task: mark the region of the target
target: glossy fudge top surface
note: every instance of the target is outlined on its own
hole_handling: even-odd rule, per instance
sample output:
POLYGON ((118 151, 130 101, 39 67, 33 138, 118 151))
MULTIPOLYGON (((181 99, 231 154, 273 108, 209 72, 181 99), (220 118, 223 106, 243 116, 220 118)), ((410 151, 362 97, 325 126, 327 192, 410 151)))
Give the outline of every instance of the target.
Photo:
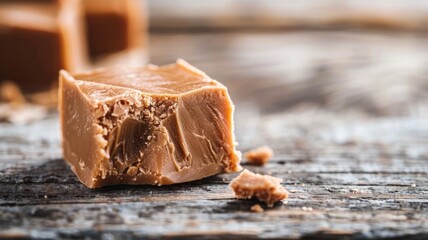
POLYGON ((203 88, 225 88, 223 85, 207 76, 205 73, 195 68, 183 60, 179 59, 175 64, 160 66, 151 65, 144 67, 135 68, 123 67, 103 68, 73 75, 75 80, 98 83, 105 85, 106 89, 110 86, 122 87, 141 91, 149 95, 178 95, 182 94, 203 88))

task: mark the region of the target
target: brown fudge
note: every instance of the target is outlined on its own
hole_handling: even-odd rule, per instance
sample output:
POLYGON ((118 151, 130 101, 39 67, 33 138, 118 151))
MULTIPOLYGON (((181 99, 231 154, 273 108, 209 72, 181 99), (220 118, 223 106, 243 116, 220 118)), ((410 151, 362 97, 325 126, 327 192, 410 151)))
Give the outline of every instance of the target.
POLYGON ((266 203, 268 207, 272 207, 275 202, 279 201, 288 197, 288 191, 283 187, 281 185, 282 180, 278 178, 270 176, 257 174, 251 172, 245 169, 240 175, 231 181, 230 185, 235 194, 238 199, 250 199, 254 197, 266 203))
POLYGON ((262 147, 257 148, 249 151, 245 153, 245 158, 247 159, 247 163, 251 165, 262 166, 266 164, 271 158, 273 155, 273 151, 270 147, 266 146, 262 146, 262 147))
POLYGON ((259 204, 255 204, 251 206, 250 210, 253 212, 260 213, 264 212, 264 210, 259 204))
POLYGON ((26 100, 19 87, 14 83, 9 81, 5 81, 0 84, 0 103, 4 103, 9 104, 16 106, 18 106, 23 105, 26 101, 26 100))
POLYGON ((33 2, 0 0, 0 81, 9 80, 16 82, 25 92, 29 92, 48 89, 57 78, 59 69, 78 70, 86 66, 86 52, 81 25, 79 23, 81 11, 79 9, 80 5, 79 1, 55 1, 53 5, 51 1, 37 1, 33 2))
POLYGON ((81 182, 90 188, 120 184, 154 184, 161 185, 186 182, 225 172, 234 172, 240 170, 240 153, 236 151, 233 130, 233 106, 225 86, 209 77, 183 60, 177 60, 176 64, 161 66, 150 65, 138 68, 119 68, 99 69, 84 73, 71 74, 63 70, 60 74, 60 102, 59 109, 61 118, 64 159, 69 163, 81 182))
POLYGON ((133 49, 142 47, 146 43, 142 33, 146 26, 146 22, 142 15, 143 5, 140 0, 85 0, 84 2, 87 34, 87 41, 89 48, 90 55, 95 57, 122 51, 128 51, 133 49))

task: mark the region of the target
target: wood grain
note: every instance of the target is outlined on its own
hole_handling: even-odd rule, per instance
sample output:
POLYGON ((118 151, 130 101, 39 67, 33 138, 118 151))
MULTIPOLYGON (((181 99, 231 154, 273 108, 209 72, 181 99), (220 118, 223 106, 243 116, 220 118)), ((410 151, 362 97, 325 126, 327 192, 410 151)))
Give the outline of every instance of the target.
POLYGON ((290 192, 290 198, 261 213, 252 213, 249 208, 257 201, 235 200, 228 184, 236 174, 223 174, 194 182, 170 186, 118 186, 92 190, 84 188, 61 158, 60 139, 56 112, 43 120, 28 125, 16 126, 5 123, 0 123, 0 238, 25 237, 48 239, 78 239, 82 238, 107 239, 151 238, 218 239, 242 238, 325 239, 428 239, 428 151, 426 144, 428 139, 426 67, 428 63, 427 38, 424 34, 398 33, 304 31, 292 33, 155 34, 151 38, 152 62, 158 64, 168 63, 182 57, 226 84, 236 105, 236 130, 240 150, 245 151, 254 147, 267 144, 274 149, 275 157, 265 167, 243 166, 253 171, 280 177, 290 192))

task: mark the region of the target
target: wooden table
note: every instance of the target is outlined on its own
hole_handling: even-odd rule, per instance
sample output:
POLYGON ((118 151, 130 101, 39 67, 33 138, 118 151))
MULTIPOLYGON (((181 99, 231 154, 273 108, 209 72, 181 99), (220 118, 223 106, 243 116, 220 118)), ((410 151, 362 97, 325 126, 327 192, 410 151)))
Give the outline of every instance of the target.
POLYGON ((151 36, 151 48, 152 62, 158 64, 169 63, 180 57, 205 70, 208 74, 226 84, 236 105, 236 134, 242 151, 265 144, 274 148, 275 157, 264 167, 243 166, 253 171, 281 177, 290 193, 290 199, 279 203, 262 213, 252 213, 249 209, 256 201, 235 200, 228 184, 236 174, 225 174, 190 183, 168 186, 120 186, 91 190, 81 184, 61 158, 60 140, 57 114, 53 113, 47 119, 23 126, 15 126, 5 123, 0 123, 0 237, 31 237, 45 239, 79 239, 85 237, 99 239, 127 239, 136 237, 193 238, 199 237, 225 239, 236 237, 248 238, 321 239, 428 239, 428 233, 428 46, 427 34, 379 32, 294 31, 289 32, 190 34, 158 33, 151 36))

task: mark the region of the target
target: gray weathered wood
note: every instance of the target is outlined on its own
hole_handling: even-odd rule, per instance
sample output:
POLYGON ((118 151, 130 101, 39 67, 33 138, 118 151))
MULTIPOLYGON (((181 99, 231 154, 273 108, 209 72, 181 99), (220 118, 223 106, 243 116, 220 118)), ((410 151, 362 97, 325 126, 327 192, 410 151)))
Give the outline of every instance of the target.
POLYGON ((243 151, 266 143, 274 149, 275 155, 271 162, 263 167, 243 166, 256 172, 274 175, 283 179, 283 184, 290 192, 290 198, 261 213, 252 213, 249 209, 256 201, 235 200, 228 184, 236 174, 225 174, 190 183, 168 186, 118 186, 92 190, 85 188, 62 160, 57 115, 53 114, 46 119, 22 127, 0 122, 0 237, 29 237, 53 239, 160 237, 171 238, 224 238, 243 237, 247 238, 358 239, 402 238, 409 239, 428 239, 428 162, 427 81, 428 48, 426 35, 406 33, 340 32, 297 32, 291 33, 225 34, 160 34, 151 36, 152 62, 158 64, 168 63, 182 57, 226 84, 236 105, 236 122, 237 138, 243 151))

